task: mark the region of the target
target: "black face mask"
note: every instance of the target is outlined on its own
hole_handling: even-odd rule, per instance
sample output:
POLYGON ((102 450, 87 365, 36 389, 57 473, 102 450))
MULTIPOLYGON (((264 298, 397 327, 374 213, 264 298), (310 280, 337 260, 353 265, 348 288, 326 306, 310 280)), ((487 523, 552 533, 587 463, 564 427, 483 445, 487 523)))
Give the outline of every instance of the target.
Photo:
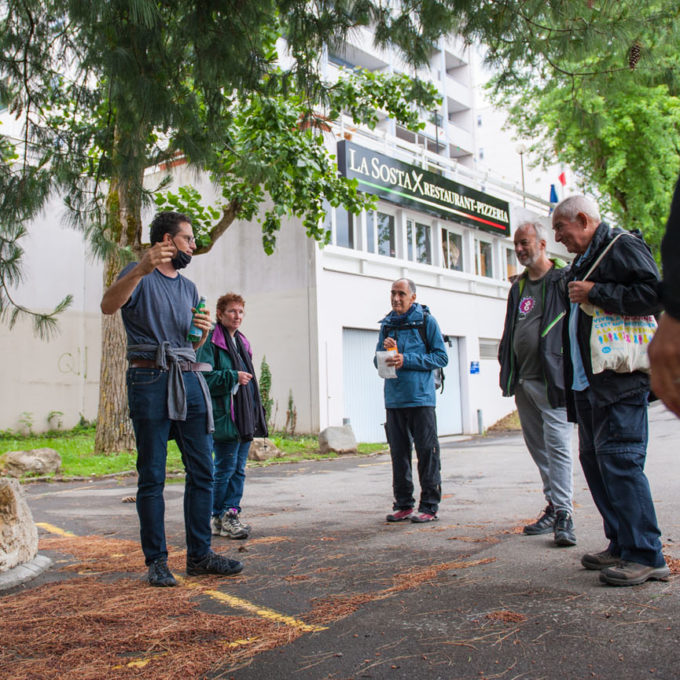
MULTIPOLYGON (((191 255, 186 253, 178 248, 176 256, 171 260, 171 264, 172 264, 175 270, 183 269, 190 263, 192 259, 191 255)), ((177 246, 176 245, 173 240, 173 245, 177 246)))

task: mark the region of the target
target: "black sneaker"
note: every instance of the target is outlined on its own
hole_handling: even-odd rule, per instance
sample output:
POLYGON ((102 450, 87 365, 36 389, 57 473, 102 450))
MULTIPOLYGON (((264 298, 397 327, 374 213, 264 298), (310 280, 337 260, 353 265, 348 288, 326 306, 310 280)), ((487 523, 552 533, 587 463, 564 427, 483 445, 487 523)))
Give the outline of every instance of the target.
POLYGON ((173 575, 168 568, 166 559, 160 558, 148 565, 148 581, 151 586, 160 587, 172 587, 177 586, 177 582, 173 575))
POLYGON ((555 510, 553 504, 548 504, 544 510, 543 513, 536 522, 526 525, 523 530, 523 533, 527 535, 538 535, 550 533, 554 531, 555 519, 555 510))
POLYGON ((554 527, 554 537, 555 543, 559 546, 572 546, 576 545, 576 537, 575 537, 573 521, 571 514, 565 510, 558 510, 556 513, 556 517, 554 527))
POLYGON ((199 559, 193 558, 187 556, 186 571, 188 575, 192 576, 212 574, 223 575, 227 576, 231 575, 235 575, 241 572, 243 568, 243 564, 239 561, 233 560, 209 550, 206 555, 199 559))

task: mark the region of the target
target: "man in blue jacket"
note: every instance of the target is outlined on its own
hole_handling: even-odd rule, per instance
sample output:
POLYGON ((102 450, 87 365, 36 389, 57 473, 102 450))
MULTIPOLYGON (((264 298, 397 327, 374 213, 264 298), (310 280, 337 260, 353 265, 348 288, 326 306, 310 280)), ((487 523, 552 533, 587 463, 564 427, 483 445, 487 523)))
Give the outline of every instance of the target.
POLYGON ((560 546, 572 546, 576 544, 573 522, 573 462, 571 450, 572 425, 567 420, 563 374, 562 323, 565 313, 565 263, 558 259, 550 260, 546 253, 546 236, 543 226, 533 222, 519 224, 514 236, 515 250, 518 260, 526 268, 510 289, 503 336, 499 347, 500 385, 504 396, 514 396, 526 445, 539 470, 547 505, 538 520, 525 526, 523 531, 527 536, 554 533, 555 543, 560 546))
POLYGON ((385 379, 384 393, 386 410, 386 432, 392 460, 394 502, 392 513, 387 515, 387 522, 411 521, 418 523, 436 521, 441 494, 440 450, 438 441, 435 408, 436 403, 434 371, 447 365, 448 355, 439 326, 427 308, 416 302, 416 286, 410 279, 399 279, 393 283, 391 290, 392 311, 382 320, 376 351, 391 351, 386 363, 396 369, 396 378, 385 379), (421 495, 417 514, 414 514, 414 488, 412 476, 412 440, 416 449, 421 495))

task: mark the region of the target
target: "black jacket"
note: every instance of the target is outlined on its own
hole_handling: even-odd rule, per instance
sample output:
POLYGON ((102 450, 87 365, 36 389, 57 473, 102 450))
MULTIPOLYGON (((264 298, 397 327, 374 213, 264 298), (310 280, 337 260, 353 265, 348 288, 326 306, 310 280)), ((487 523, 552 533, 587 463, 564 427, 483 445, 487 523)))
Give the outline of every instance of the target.
POLYGON ((661 250, 663 269, 662 298, 666 312, 676 319, 680 321, 680 178, 675 189, 665 233, 662 243, 661 250))
MULTIPOLYGON (((544 275, 542 289, 543 311, 541 322, 539 344, 543 374, 548 400, 553 408, 565 406, 562 323, 566 314, 565 301, 565 262, 555 258, 552 268, 544 275)), ((500 365, 500 386, 504 396, 511 396, 515 394, 518 378, 517 362, 513 347, 513 337, 519 301, 528 275, 526 269, 513 284, 509 292, 503 336, 499 346, 498 358, 500 365)))
MULTIPOLYGON (((588 296, 588 301, 610 313, 634 316, 657 314, 661 309, 659 294, 659 272, 649 249, 642 239, 630 234, 617 240, 588 279, 595 283, 588 296)), ((639 370, 632 373, 618 373, 608 370, 593 375, 590 352, 590 338, 592 318, 578 308, 578 341, 582 359, 591 391, 598 406, 609 404, 629 396, 643 393, 649 390, 649 376, 639 370)), ((602 221, 595 231, 587 258, 572 265, 567 280, 582 280, 595 260, 613 237, 624 231, 618 228, 611 228, 602 221)), ((567 389, 567 404, 569 420, 576 421, 572 390, 573 368, 569 348, 568 319, 563 326, 565 352, 565 385, 567 389)), ((570 306, 567 299, 567 311, 570 315, 570 306)))

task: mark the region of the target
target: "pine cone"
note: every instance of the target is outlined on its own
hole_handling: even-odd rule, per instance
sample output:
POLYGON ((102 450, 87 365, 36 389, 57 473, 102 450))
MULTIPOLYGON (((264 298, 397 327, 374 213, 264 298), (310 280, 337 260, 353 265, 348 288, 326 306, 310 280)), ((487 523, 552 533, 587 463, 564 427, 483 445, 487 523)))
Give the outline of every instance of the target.
POLYGON ((629 51, 628 60, 629 69, 633 70, 636 66, 640 59, 641 55, 642 47, 641 43, 636 39, 629 51))

